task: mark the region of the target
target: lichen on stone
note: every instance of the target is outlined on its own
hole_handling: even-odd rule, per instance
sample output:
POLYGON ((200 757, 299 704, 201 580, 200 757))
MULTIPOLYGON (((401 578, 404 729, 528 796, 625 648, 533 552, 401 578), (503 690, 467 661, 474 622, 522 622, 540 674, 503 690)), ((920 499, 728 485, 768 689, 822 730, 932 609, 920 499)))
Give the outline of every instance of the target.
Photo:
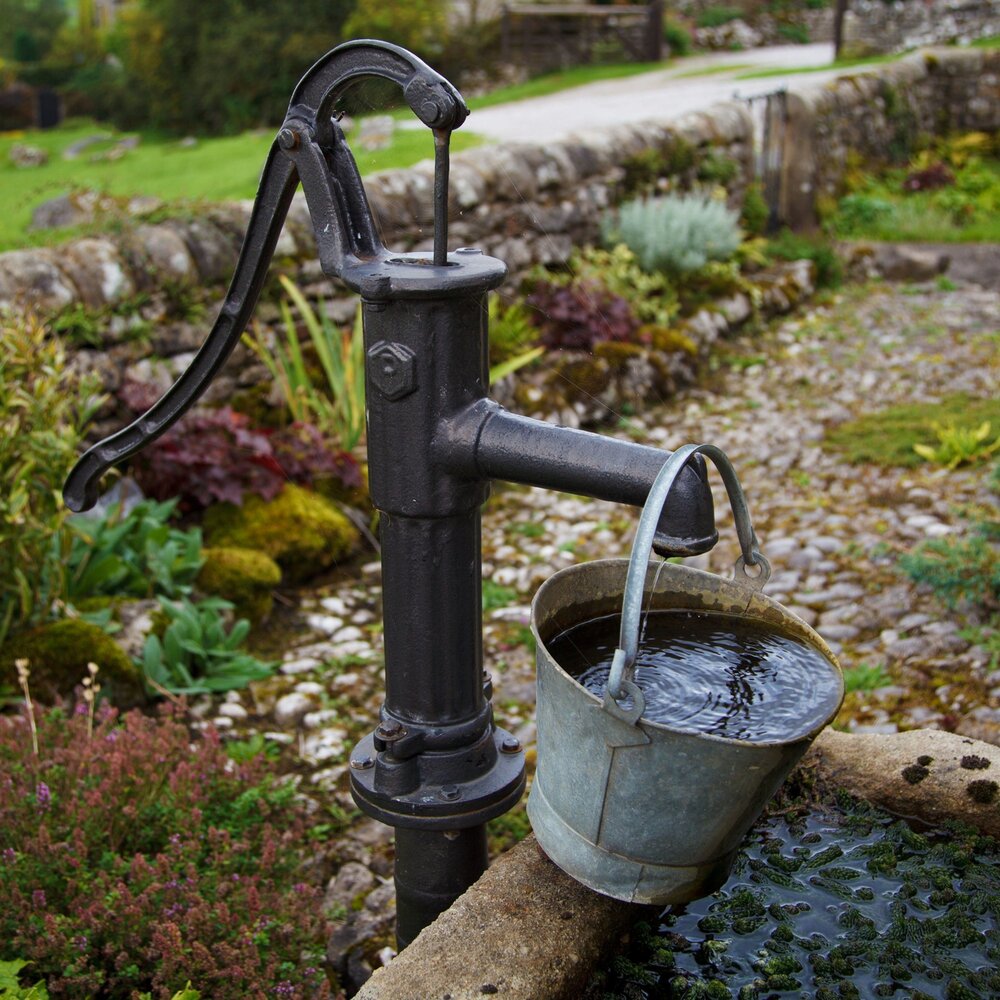
POLYGON ((254 549, 264 553, 276 562, 289 582, 301 582, 322 573, 349 555, 358 542, 359 534, 356 528, 330 501, 315 493, 293 484, 287 484, 275 499, 268 501, 251 495, 240 508, 230 504, 215 505, 206 512, 203 526, 209 547, 254 549))
POLYGON ((976 802, 982 804, 991 804, 996 800, 999 787, 996 781, 980 779, 970 782, 966 789, 967 795, 976 802))
POLYGON ((985 770, 991 766, 991 762, 986 758, 976 755, 966 755, 961 758, 960 765, 963 769, 972 770, 985 770))
POLYGON ((914 785, 919 783, 925 779, 930 773, 928 768, 919 764, 914 764, 908 766, 901 771, 901 775, 909 784, 914 785))

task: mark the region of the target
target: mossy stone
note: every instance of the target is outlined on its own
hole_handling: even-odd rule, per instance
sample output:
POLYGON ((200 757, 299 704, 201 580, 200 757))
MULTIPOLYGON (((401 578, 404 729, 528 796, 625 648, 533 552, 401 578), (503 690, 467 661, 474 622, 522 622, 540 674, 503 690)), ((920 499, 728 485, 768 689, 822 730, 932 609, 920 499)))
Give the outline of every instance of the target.
POLYGON ((230 504, 215 505, 206 512, 203 526, 208 545, 214 547, 253 549, 264 553, 278 564, 286 580, 293 583, 302 582, 328 569, 348 555, 358 542, 359 533, 352 523, 326 498, 298 486, 288 483, 276 498, 268 501, 256 496, 250 496, 240 508, 230 504))
POLYGON ((215 547, 201 550, 204 562, 197 579, 199 589, 208 594, 220 596, 233 603, 237 615, 248 619, 255 624, 264 621, 269 616, 273 604, 272 589, 281 583, 281 569, 269 555, 255 549, 232 547, 215 547))
POLYGON ((0 652, 0 684, 18 689, 15 661, 22 658, 29 661, 30 678, 29 682, 32 695, 40 701, 51 701, 60 696, 70 696, 88 674, 87 664, 94 661, 99 667, 98 681, 102 695, 120 708, 134 707, 146 701, 144 682, 140 668, 133 663, 121 647, 99 626, 77 619, 63 619, 16 635, 8 640, 0 652))

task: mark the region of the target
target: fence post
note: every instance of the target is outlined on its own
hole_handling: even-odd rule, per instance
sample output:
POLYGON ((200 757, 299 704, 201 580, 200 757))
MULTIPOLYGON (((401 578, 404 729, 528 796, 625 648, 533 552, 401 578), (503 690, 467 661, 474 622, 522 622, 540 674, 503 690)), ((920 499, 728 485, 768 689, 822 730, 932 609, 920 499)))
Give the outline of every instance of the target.
POLYGON ((662 59, 663 37, 663 0, 653 0, 648 7, 646 30, 646 60, 652 62, 657 62, 662 59))

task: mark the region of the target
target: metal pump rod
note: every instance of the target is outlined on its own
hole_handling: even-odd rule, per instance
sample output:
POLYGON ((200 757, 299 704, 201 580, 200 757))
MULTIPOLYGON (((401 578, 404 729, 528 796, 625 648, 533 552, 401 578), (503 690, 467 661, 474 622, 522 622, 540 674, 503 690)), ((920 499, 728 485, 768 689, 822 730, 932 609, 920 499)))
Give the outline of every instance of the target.
MULTIPOLYGON (((324 271, 361 294, 366 357, 367 435, 371 499, 381 515, 386 694, 378 726, 351 752, 351 792, 362 810, 396 829, 397 938, 402 947, 478 878, 487 865, 485 822, 517 804, 524 787, 524 753, 517 740, 494 723, 482 652, 480 511, 495 477, 641 505, 669 453, 509 414, 488 398, 487 293, 506 278, 506 265, 473 249, 447 251, 448 137, 469 113, 456 89, 412 54, 384 42, 360 41, 340 46, 314 65, 297 87, 267 160, 240 258, 219 317, 188 370, 144 416, 89 450, 71 471, 63 491, 73 511, 94 506, 102 473, 154 440, 196 402, 235 346, 252 312, 295 188, 302 182, 324 271), (435 134, 435 241, 433 254, 392 253, 380 242, 353 157, 333 116, 335 102, 357 78, 374 75, 398 82, 411 109, 435 134)), ((678 478, 658 527, 656 545, 664 553, 688 555, 711 549, 717 538, 704 466, 693 462, 678 478)))

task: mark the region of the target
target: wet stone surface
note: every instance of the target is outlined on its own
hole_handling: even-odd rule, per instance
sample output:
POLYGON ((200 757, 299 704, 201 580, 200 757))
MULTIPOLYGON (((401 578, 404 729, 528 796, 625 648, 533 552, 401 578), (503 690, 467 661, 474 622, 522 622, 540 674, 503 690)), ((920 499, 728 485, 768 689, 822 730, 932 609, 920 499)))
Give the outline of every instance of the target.
MULTIPOLYGON (((882 667, 880 686, 850 694, 837 723, 852 732, 884 733, 921 727, 949 729, 1000 745, 1000 673, 992 673, 989 655, 931 593, 898 573, 897 558, 923 540, 967 531, 961 512, 993 503, 981 468, 948 471, 931 465, 903 468, 853 466, 821 445, 826 431, 852 417, 895 405, 962 392, 981 398, 995 394, 1000 380, 996 332, 1000 327, 1000 294, 970 287, 944 292, 933 284, 903 288, 879 285, 849 288, 831 301, 724 344, 711 380, 632 417, 611 413, 603 431, 669 449, 690 442, 712 442, 727 451, 741 477, 762 547, 774 570, 766 591, 823 634, 846 668, 882 667)), ((374 728, 383 691, 380 568, 373 552, 371 560, 304 596, 296 610, 287 610, 276 675, 238 694, 194 704, 201 725, 217 725, 229 738, 262 747, 295 774, 302 794, 314 800, 318 824, 328 824, 329 836, 315 863, 329 884, 326 907, 336 923, 329 956, 347 982, 357 983, 392 953, 391 830, 359 815, 348 793, 348 753, 358 738, 374 728)), ((633 509, 556 493, 497 484, 483 516, 485 661, 493 679, 496 720, 523 742, 534 760, 534 660, 528 623, 530 601, 537 586, 559 569, 580 561, 627 555, 637 515, 633 509)), ((739 551, 723 486, 712 472, 721 541, 713 552, 687 562, 728 576, 739 551)))

